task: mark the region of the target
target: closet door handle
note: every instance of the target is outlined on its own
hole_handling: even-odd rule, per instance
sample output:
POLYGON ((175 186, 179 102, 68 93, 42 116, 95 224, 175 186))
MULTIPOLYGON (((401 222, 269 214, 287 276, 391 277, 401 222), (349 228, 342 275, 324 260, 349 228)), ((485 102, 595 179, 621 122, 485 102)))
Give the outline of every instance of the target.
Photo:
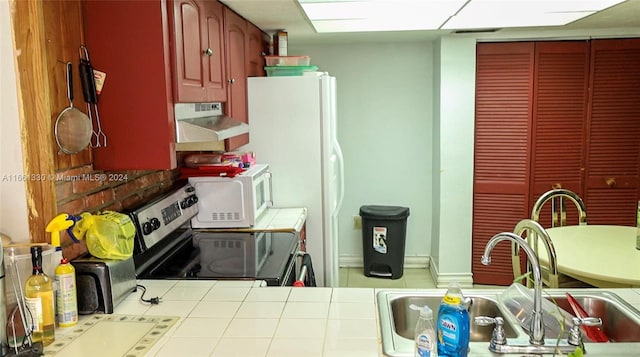
POLYGON ((606 184, 609 188, 615 188, 617 184, 615 178, 609 178, 605 180, 606 184))

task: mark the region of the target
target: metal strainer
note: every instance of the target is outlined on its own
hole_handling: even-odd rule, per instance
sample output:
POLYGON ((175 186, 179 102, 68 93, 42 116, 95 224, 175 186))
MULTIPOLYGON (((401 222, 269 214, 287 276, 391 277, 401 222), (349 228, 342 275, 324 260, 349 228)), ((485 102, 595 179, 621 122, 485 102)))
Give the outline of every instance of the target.
POLYGON ((92 133, 92 124, 88 116, 73 106, 73 90, 72 63, 67 61, 66 66, 67 96, 69 101, 69 107, 65 108, 58 116, 55 123, 54 132, 56 141, 61 151, 66 154, 75 154, 85 149, 89 144, 92 133))

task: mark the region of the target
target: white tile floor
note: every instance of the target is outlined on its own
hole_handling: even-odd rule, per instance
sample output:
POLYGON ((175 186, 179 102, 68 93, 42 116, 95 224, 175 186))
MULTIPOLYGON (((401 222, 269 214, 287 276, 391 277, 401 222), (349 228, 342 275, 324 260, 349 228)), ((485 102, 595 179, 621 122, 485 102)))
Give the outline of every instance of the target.
MULTIPOLYGON (((340 268, 339 283, 339 287, 362 288, 417 288, 424 289, 437 287, 431 275, 430 271, 425 268, 404 268, 402 277, 398 279, 383 278, 375 277, 365 277, 363 268, 340 268)), ((480 285, 474 284, 474 288, 504 288, 504 286, 484 285, 480 285)))
POLYGON ((340 268, 339 283, 340 287, 352 287, 375 288, 435 288, 436 286, 429 271, 425 268, 417 269, 404 269, 402 278, 397 279, 370 277, 365 277, 363 268, 340 268))

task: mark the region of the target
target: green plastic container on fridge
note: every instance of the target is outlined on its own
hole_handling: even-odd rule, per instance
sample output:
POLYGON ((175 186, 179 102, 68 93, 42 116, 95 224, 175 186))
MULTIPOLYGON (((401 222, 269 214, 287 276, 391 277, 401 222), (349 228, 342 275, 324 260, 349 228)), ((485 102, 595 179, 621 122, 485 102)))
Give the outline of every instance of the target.
POLYGON ((318 70, 318 66, 311 65, 309 66, 265 66, 264 68, 266 72, 268 77, 275 76, 302 76, 304 72, 312 72, 318 70))

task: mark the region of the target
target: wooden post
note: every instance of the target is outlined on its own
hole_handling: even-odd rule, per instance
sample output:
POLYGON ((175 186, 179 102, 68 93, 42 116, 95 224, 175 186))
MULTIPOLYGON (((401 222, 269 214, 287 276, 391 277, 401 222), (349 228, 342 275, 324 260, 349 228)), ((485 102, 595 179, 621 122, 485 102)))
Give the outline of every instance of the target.
POLYGON ((21 131, 20 139, 22 143, 24 160, 23 164, 25 177, 30 178, 26 183, 27 200, 30 242, 46 242, 48 238, 45 233, 45 227, 48 222, 56 213, 55 171, 53 146, 51 141, 52 133, 49 85, 45 54, 43 50, 46 46, 45 40, 42 1, 20 1, 12 0, 11 7, 13 11, 13 23, 16 52, 18 101, 21 131))

